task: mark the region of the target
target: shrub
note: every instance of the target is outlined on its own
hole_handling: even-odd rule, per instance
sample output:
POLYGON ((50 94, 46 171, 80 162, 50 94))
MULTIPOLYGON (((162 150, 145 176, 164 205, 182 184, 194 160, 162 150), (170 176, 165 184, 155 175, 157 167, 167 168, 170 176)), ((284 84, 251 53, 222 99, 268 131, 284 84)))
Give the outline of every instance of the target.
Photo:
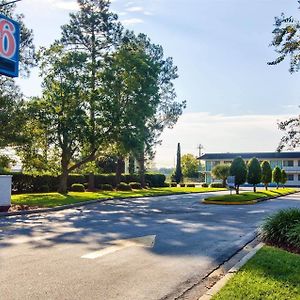
POLYGON ((206 183, 202 183, 204 184, 200 185, 204 188, 208 188, 210 186, 206 183))
POLYGON ((88 180, 84 175, 78 174, 69 174, 67 181, 67 185, 69 189, 73 184, 84 184, 88 182, 88 180))
MULTIPOLYGON (((104 184, 108 184, 114 187, 116 187, 116 178, 115 174, 98 174, 94 176, 95 182, 95 187, 101 189, 102 185, 104 184)), ((88 179, 88 175, 86 175, 87 181, 88 179)))
POLYGON ((145 176, 145 180, 150 183, 150 187, 164 187, 165 185, 166 176, 164 174, 156 173, 146 173, 145 176))
POLYGON ((195 184, 190 183, 190 184, 185 185, 188 187, 195 187, 195 184))
POLYGON ((142 189, 142 187, 140 183, 138 182, 130 182, 129 184, 132 189, 142 189))
POLYGON ((78 184, 74 183, 76 184, 72 184, 71 189, 71 191, 76 192, 85 192, 85 188, 83 184, 78 184))
POLYGON ((298 224, 291 228, 289 232, 288 230, 287 236, 287 240, 290 245, 299 249, 300 249, 300 223, 298 223, 298 224))
POLYGON ((211 183, 210 186, 212 188, 223 188, 223 186, 224 188, 223 183, 219 183, 215 182, 216 183, 211 183))
POLYGON ((117 190, 124 191, 131 191, 132 189, 130 185, 124 182, 121 182, 121 183, 117 185, 117 190))
POLYGON ((185 187, 186 186, 183 182, 182 184, 181 182, 180 187, 185 187))
POLYGON ((267 218, 266 219, 261 227, 260 232, 260 236, 262 240, 271 244, 279 246, 284 246, 288 244, 290 239, 289 235, 294 235, 292 230, 296 225, 299 226, 300 222, 300 209, 293 208, 289 209, 282 210, 267 218))
POLYGON ((170 185, 170 187, 177 187, 177 183, 175 182, 171 182, 170 185))
POLYGON ((101 186, 101 190, 106 191, 113 191, 113 186, 109 184, 102 184, 101 186))
POLYGON ((50 191, 49 186, 47 185, 42 185, 40 188, 40 192, 43 193, 49 193, 50 191))

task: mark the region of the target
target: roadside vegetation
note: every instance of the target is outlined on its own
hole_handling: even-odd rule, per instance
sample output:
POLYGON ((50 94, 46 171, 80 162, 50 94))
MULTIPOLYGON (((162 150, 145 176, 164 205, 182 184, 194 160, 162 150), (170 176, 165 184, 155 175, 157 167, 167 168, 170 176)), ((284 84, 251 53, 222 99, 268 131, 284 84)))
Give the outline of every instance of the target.
POLYGON ((297 191, 295 189, 287 188, 283 188, 281 189, 274 189, 266 191, 264 190, 256 192, 244 192, 239 194, 215 196, 210 197, 205 199, 204 202, 220 202, 220 203, 224 202, 241 203, 239 202, 248 203, 254 203, 254 201, 260 199, 264 199, 272 197, 276 197, 283 196, 289 194, 294 193, 297 191))
POLYGON ((300 274, 299 270, 300 262, 300 256, 283 250, 268 246, 265 246, 234 276, 221 291, 212 298, 214 300, 233 300, 262 299, 266 300, 285 299, 298 300, 300 296, 300 274))
POLYGON ((12 205, 23 205, 37 207, 52 207, 65 205, 88 201, 93 200, 111 198, 132 198, 150 196, 157 196, 177 194, 198 193, 211 192, 223 190, 224 189, 212 188, 178 187, 167 187, 163 188, 159 188, 143 189, 127 191, 115 191, 117 190, 109 191, 87 192, 70 192, 65 195, 58 193, 46 193, 24 194, 12 195, 12 205))

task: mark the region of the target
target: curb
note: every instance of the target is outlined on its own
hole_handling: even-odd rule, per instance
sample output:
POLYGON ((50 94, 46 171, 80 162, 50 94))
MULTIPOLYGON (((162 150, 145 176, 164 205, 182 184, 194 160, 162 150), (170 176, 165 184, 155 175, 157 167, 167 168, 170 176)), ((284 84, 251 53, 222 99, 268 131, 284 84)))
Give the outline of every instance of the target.
POLYGON ((274 196, 270 197, 260 198, 253 200, 242 202, 227 202, 215 201, 213 200, 211 201, 204 199, 202 201, 203 204, 223 205, 249 205, 274 199, 290 195, 299 193, 299 191, 295 191, 297 192, 288 193, 283 195, 274 196))
POLYGON ((42 213, 52 212, 64 210, 94 204, 104 202, 111 200, 127 200, 139 198, 159 197, 168 196, 184 195, 193 194, 214 193, 224 191, 222 190, 218 191, 200 192, 195 192, 183 193, 185 192, 177 193, 173 193, 161 195, 153 195, 149 196, 149 195, 134 197, 127 197, 121 198, 123 197, 113 198, 107 198, 92 200, 65 205, 48 208, 43 208, 30 210, 26 210, 13 212, 0 212, 0 218, 5 217, 11 216, 26 215, 42 213))
POLYGON ((250 252, 246 255, 236 264, 231 268, 225 276, 221 279, 210 289, 202 296, 197 300, 208 300, 210 299, 222 289, 227 283, 240 269, 243 266, 264 246, 264 243, 260 243, 250 252))

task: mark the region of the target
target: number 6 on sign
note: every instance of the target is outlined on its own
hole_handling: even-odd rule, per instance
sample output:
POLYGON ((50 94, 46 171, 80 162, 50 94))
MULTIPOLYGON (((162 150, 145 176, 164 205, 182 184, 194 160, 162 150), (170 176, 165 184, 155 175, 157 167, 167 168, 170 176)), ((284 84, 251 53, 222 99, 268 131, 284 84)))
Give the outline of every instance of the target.
POLYGON ((19 45, 20 27, 18 23, 10 19, 5 16, 0 14, 0 74, 5 75, 11 77, 18 77, 19 61, 19 45))

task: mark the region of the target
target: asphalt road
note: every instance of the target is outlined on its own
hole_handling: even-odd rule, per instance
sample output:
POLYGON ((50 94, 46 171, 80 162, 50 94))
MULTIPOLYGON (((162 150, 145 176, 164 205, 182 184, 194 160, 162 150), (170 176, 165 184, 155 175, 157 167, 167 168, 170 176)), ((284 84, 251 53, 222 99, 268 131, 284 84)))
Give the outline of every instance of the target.
POLYGON ((112 201, 53 213, 5 218, 0 218, 0 299, 7 300, 14 299, 98 299, 128 299, 132 300, 149 299, 173 299, 202 278, 219 264, 228 258, 244 243, 251 238, 258 225, 269 214, 281 208, 300 207, 300 194, 293 195, 254 205, 236 206, 217 206, 200 204, 200 199, 208 195, 200 194, 183 195, 133 199, 125 201, 112 201))

